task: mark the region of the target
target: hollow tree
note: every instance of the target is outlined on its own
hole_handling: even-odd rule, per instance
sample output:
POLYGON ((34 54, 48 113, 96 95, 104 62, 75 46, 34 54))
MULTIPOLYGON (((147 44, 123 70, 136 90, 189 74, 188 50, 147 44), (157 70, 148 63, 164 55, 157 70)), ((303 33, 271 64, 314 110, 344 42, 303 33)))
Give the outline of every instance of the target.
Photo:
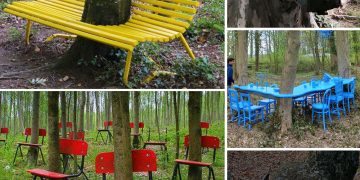
POLYGON ((60 161, 59 140, 59 130, 58 125, 59 113, 58 104, 59 92, 51 91, 52 92, 48 92, 48 140, 48 169, 51 171, 56 172, 60 172, 60 161))
MULTIPOLYGON (((281 94, 290 94, 293 92, 294 84, 296 76, 296 71, 299 58, 300 38, 300 31, 287 31, 287 43, 285 55, 285 62, 281 80, 280 91, 281 94)), ((281 120, 281 132, 286 133, 288 129, 292 126, 292 98, 281 98, 279 105, 279 113, 281 120)))
POLYGON ((129 179, 133 179, 132 170, 132 166, 131 143, 130 137, 129 116, 129 92, 124 91, 122 92, 111 92, 112 100, 112 107, 115 109, 111 112, 113 113, 113 118, 114 126, 113 124, 114 144, 114 152, 115 164, 116 164, 114 173, 115 175, 114 179, 122 179, 126 180, 129 179))
POLYGON ((338 73, 341 77, 345 78, 349 78, 351 76, 351 72, 350 67, 351 66, 350 61, 350 49, 349 47, 350 45, 348 33, 347 31, 336 31, 336 35, 335 39, 337 52, 338 58, 337 64, 338 66, 338 73))
MULTIPOLYGON (((129 18, 130 16, 131 0, 86 0, 82 17, 81 21, 84 22, 97 25, 117 25, 125 23, 129 18)), ((113 47, 96 42, 78 36, 67 53, 62 60, 58 65, 58 67, 70 67, 76 65, 78 60, 90 61, 99 56, 106 57, 111 53, 114 48, 113 47)))
MULTIPOLYGON (((200 126, 201 112, 202 96, 202 92, 192 92, 194 91, 190 92, 189 93, 188 107, 189 111, 189 159, 195 161, 201 161, 202 157, 201 156, 201 130, 200 126)), ((188 178, 190 180, 197 180, 202 179, 202 172, 201 167, 197 166, 191 166, 189 167, 188 178)))
MULTIPOLYGON (((40 92, 34 90, 33 97, 32 114, 31 141, 30 143, 34 144, 38 144, 39 134, 39 125, 40 117, 39 119, 40 114, 40 110, 39 112, 40 106, 40 92)), ((28 154, 28 164, 33 165, 31 166, 36 165, 36 160, 38 156, 38 152, 37 148, 31 146, 29 149, 28 154)))

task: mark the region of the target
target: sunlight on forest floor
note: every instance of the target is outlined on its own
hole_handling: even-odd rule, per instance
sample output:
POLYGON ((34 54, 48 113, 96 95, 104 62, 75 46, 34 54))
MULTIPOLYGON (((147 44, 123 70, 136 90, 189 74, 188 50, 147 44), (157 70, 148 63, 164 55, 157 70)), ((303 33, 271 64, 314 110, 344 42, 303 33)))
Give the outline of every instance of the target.
MULTIPOLYGON (((26 165, 26 158, 25 156, 23 161, 19 155, 14 166, 10 163, 12 163, 16 148, 16 142, 26 141, 24 137, 20 135, 17 135, 15 140, 10 134, 8 143, 5 147, 2 143, 0 146, 0 179, 28 179, 32 176, 25 171, 31 168, 26 165)), ((161 151, 156 151, 157 155, 157 165, 158 169, 153 176, 154 179, 170 179, 171 177, 174 166, 175 150, 175 127, 169 127, 168 132, 168 144, 169 162, 165 162, 165 154, 161 151)), ((89 179, 101 179, 101 175, 95 174, 95 158, 98 153, 113 151, 113 146, 108 143, 108 145, 101 144, 100 136, 97 142, 95 142, 96 132, 94 131, 90 133, 86 132, 86 140, 89 144, 88 154, 85 159, 85 172, 89 179)), ((216 179, 224 179, 224 127, 224 123, 214 123, 210 128, 208 132, 209 135, 213 135, 219 137, 221 142, 221 148, 216 151, 216 159, 213 165, 215 173, 216 179)), ((188 133, 186 128, 185 129, 180 130, 180 158, 183 158, 184 153, 183 142, 183 137, 188 133)), ((203 154, 202 159, 203 162, 212 162, 212 150, 210 150, 205 154, 203 154)), ((134 173, 134 179, 148 179, 148 177, 143 173, 134 173)), ((181 168, 182 178, 187 179, 188 168, 185 166, 181 168)), ((47 162, 47 138, 42 148, 45 158, 45 162, 47 162)), ((46 165, 43 165, 40 157, 37 163, 41 164, 35 168, 42 168, 47 169, 46 165)), ((203 168, 203 178, 207 177, 208 173, 207 169, 203 168)), ((152 140, 157 140, 156 132, 154 131, 152 140)), ((144 141, 148 140, 144 129, 144 141)), ((113 179, 113 174, 107 176, 107 179, 113 179)), ((25 147, 22 152, 26 155, 27 151, 25 147)))

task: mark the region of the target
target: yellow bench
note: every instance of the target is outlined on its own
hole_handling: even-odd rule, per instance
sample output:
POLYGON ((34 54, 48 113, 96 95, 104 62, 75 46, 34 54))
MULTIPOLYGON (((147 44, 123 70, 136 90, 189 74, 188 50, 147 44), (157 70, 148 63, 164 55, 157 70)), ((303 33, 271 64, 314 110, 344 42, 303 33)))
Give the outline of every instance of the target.
MULTIPOLYGON (((191 0, 132 0, 132 14, 128 22, 118 25, 94 25, 81 22, 81 18, 83 11, 85 2, 76 0, 37 0, 28 2, 14 2, 8 5, 4 10, 7 13, 27 19, 26 32, 26 43, 29 44, 29 40, 31 25, 32 21, 57 29, 98 42, 126 50, 127 54, 125 69, 123 76, 123 83, 127 86, 133 50, 138 43, 147 41, 156 42, 167 42, 179 38, 191 58, 195 59, 194 55, 183 35, 196 13, 196 9, 199 5, 199 2, 191 0)), ((51 40, 54 36, 49 38, 51 40)))

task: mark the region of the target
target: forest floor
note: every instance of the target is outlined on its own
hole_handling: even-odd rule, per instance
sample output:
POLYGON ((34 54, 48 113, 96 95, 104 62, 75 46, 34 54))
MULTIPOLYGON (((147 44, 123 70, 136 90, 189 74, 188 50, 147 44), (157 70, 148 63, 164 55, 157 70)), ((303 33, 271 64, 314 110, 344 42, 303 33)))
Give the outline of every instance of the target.
MULTIPOLYGON (((24 40, 26 20, 8 14, 2 11, 6 4, 0 1, 0 88, 80 88, 84 89, 121 88, 127 88, 121 81, 123 69, 124 60, 121 60, 120 64, 109 61, 99 64, 93 65, 82 63, 80 59, 77 66, 71 68, 61 69, 51 68, 57 63, 70 47, 74 40, 64 39, 59 38, 49 42, 44 42, 46 38, 55 33, 63 33, 56 30, 35 23, 32 28, 30 40, 30 45, 25 45, 24 40)), ((197 63, 193 63, 178 39, 167 43, 143 43, 134 50, 140 55, 133 57, 132 65, 129 77, 129 88, 161 88, 165 89, 176 88, 206 88, 217 89, 224 88, 224 44, 223 13, 224 9, 223 0, 205 0, 200 7, 192 25, 185 34, 186 37, 197 58, 197 63), (154 70, 162 70, 174 72, 176 76, 161 76, 146 84, 141 82, 154 70), (156 64, 148 58, 149 57, 155 60, 156 64), (148 52, 148 56, 143 53, 148 52)))
POLYGON ((347 4, 341 7, 335 9, 329 10, 327 15, 318 15, 316 16, 316 20, 320 28, 321 27, 325 28, 342 27, 347 27, 351 28, 351 27, 355 28, 360 26, 360 3, 347 3, 347 4))
MULTIPOLYGON (((275 171, 282 166, 289 164, 287 163, 301 162, 305 161, 309 154, 308 152, 304 151, 250 151, 246 152, 228 151, 228 177, 231 177, 230 180, 256 180, 263 179, 264 176, 270 172, 275 171)), ((355 176, 354 180, 360 180, 360 166, 358 172, 355 176)))
MULTIPOLYGON (((287 134, 280 135, 279 130, 279 126, 273 120, 267 121, 264 124, 260 123, 255 124, 250 132, 242 126, 238 126, 237 122, 228 122, 227 128, 228 136, 227 142, 229 148, 259 148, 263 147, 280 148, 360 148, 360 141, 358 137, 360 137, 360 115, 359 110, 360 106, 356 109, 352 106, 350 114, 347 112, 346 118, 342 113, 340 122, 336 116, 332 116, 333 123, 330 127, 328 122, 327 125, 328 131, 324 132, 323 129, 322 122, 311 124, 311 111, 306 113, 306 116, 300 115, 299 111, 293 112, 293 126, 287 134)), ((308 81, 314 76, 304 73, 306 74, 297 74, 296 84, 304 80, 308 81)), ((270 84, 275 83, 279 84, 281 75, 272 75, 271 80, 269 80, 270 84)), ((356 90, 356 101, 358 105, 360 104, 360 87, 358 82, 356 90)), ((352 72, 359 80, 360 76, 360 69, 356 69, 352 72)), ((262 97, 254 96, 254 101, 259 99, 262 97)), ((255 79, 251 79, 251 82, 255 82, 255 79)), ((255 77, 254 74, 249 77, 255 77)), ((228 120, 230 117, 228 114, 228 120)))
MULTIPOLYGON (((16 148, 16 142, 26 141, 24 137, 20 135, 14 137, 11 133, 7 145, 0 144, 0 180, 5 180, 30 179, 31 175, 25 171, 34 167, 27 166, 26 157, 23 160, 19 155, 14 166, 12 163, 16 148)), ((155 150, 157 157, 157 171, 153 174, 154 179, 171 179, 172 172, 174 167, 175 151, 175 128, 171 126, 168 130, 168 145, 169 163, 165 159, 166 155, 160 150, 155 150)), ((85 172, 89 179, 101 179, 101 175, 95 174, 95 158, 98 153, 103 152, 109 152, 113 151, 114 146, 109 144, 105 145, 101 142, 100 136, 97 142, 95 140, 96 136, 96 132, 92 131, 90 132, 86 132, 85 140, 88 142, 89 146, 88 154, 85 159, 85 172)), ((216 159, 213 165, 216 179, 224 179, 224 170, 225 172, 224 163, 224 123, 214 123, 207 133, 219 137, 221 142, 221 148, 216 151, 216 159)), ((186 127, 180 131, 180 152, 182 159, 184 154, 184 149, 182 145, 183 138, 187 133, 186 127)), ((212 162, 212 150, 208 150, 210 151, 202 155, 202 162, 212 162)), ((146 173, 134 173, 134 179, 148 179, 146 173)), ((188 166, 183 166, 181 170, 183 179, 187 179, 188 166)), ((43 148, 46 163, 47 161, 47 140, 46 138, 43 148)), ((46 165, 42 164, 40 156, 38 161, 39 165, 35 168, 41 168, 46 169, 46 165)), ((208 173, 207 169, 203 168, 203 180, 207 177, 208 173)), ((114 176, 109 174, 107 179, 113 180, 114 176)), ((27 148, 22 148, 25 156, 27 152, 27 148)), ((146 140, 148 136, 143 136, 144 140, 146 140)), ((146 134, 147 129, 145 129, 143 134, 146 134)), ((154 130, 153 134, 157 133, 154 130)), ((155 134, 151 137, 156 137, 155 134)), ((158 139, 151 139, 155 141, 158 139)))

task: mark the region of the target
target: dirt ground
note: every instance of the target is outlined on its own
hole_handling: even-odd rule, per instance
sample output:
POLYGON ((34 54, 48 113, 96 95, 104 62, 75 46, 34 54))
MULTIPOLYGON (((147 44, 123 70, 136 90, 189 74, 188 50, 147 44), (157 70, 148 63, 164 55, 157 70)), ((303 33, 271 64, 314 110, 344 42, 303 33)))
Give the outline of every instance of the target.
MULTIPOLYGON (((304 162, 309 154, 307 151, 228 151, 228 176, 230 180, 258 180, 263 178, 267 174, 277 169, 283 165, 294 162, 304 162)), ((360 172, 359 169, 354 179, 355 180, 360 180, 360 172)))
MULTIPOLYGON (((121 81, 122 78, 116 69, 110 70, 103 67, 89 70, 89 68, 80 65, 72 68, 64 69, 58 69, 52 68, 66 52, 74 41, 58 38, 50 42, 44 42, 47 37, 55 33, 64 33, 35 23, 32 28, 32 35, 30 39, 31 44, 27 47, 24 42, 25 20, 6 14, 0 10, 0 88, 14 89, 39 88, 59 88, 63 89, 72 88, 92 89, 113 88, 126 88, 121 81)), ((142 62, 133 61, 129 77, 131 88, 196 88, 215 88, 219 89, 224 87, 224 61, 221 43, 209 43, 209 41, 199 42, 194 38, 188 42, 197 57, 208 57, 209 62, 217 66, 216 72, 213 75, 215 81, 205 81, 196 79, 191 77, 165 76, 161 76, 147 84, 140 83, 138 73, 145 67, 142 62), (132 82, 133 78, 138 78, 137 82, 132 82)), ((171 70, 177 58, 190 59, 178 39, 168 43, 161 43, 159 48, 167 48, 172 50, 164 54, 162 60, 154 59, 156 61, 160 61, 166 65, 163 70, 171 70)), ((139 77, 145 79, 145 75, 139 77)))

